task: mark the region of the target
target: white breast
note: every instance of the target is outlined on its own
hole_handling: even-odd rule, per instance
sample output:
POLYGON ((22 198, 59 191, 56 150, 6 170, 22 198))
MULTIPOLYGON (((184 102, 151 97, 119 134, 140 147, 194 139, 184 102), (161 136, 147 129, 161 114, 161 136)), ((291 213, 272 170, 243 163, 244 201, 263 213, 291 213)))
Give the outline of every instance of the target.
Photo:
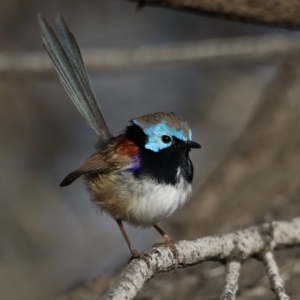
POLYGON ((187 201, 190 196, 192 188, 190 184, 178 173, 178 181, 176 185, 166 184, 159 184, 151 179, 144 179, 139 181, 139 185, 135 183, 131 190, 132 192, 133 190, 131 204, 128 208, 128 219, 126 221, 134 225, 147 226, 151 226, 170 216, 174 211, 182 207, 183 204, 187 201))

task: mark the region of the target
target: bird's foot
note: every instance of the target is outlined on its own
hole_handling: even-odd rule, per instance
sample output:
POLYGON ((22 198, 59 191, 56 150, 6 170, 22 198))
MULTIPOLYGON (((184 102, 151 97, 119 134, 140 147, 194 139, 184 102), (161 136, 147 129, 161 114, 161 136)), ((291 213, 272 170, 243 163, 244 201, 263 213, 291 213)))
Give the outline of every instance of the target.
POLYGON ((132 255, 128 262, 129 263, 134 259, 141 259, 145 261, 149 269, 150 267, 150 261, 151 255, 147 253, 139 252, 134 248, 132 248, 134 247, 130 248, 131 255, 132 255))
POLYGON ((176 247, 174 242, 169 238, 164 242, 160 243, 155 243, 152 247, 156 248, 159 247, 166 247, 170 249, 173 255, 175 261, 174 268, 175 269, 174 272, 176 272, 178 268, 178 251, 176 247))

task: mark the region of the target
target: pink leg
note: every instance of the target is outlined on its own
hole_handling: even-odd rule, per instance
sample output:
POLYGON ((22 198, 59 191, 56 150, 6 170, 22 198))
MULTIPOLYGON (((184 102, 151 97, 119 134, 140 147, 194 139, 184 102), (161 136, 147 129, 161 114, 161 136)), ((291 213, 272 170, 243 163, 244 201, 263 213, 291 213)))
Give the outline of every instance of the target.
POLYGON ((146 253, 141 253, 136 250, 131 243, 126 232, 122 222, 121 220, 116 220, 117 223, 126 242, 129 248, 130 252, 132 256, 129 261, 129 262, 133 259, 139 258, 143 259, 147 264, 149 268, 150 266, 149 260, 150 256, 150 255, 146 253))
POLYGON ((154 225, 153 227, 157 230, 164 239, 165 241, 165 243, 158 243, 154 244, 154 247, 165 246, 163 247, 168 247, 172 252, 174 256, 175 262, 175 271, 177 270, 178 266, 178 252, 173 241, 172 240, 158 225, 154 225))

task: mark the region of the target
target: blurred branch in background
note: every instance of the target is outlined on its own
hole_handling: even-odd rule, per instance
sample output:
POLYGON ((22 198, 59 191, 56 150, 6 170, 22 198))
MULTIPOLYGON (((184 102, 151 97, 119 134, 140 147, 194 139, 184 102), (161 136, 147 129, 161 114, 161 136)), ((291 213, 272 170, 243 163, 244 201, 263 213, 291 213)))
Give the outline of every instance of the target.
MULTIPOLYGON (((89 49, 83 50, 84 60, 87 68, 92 71, 97 71, 113 69, 118 69, 179 63, 201 62, 218 63, 222 62, 229 63, 243 61, 251 62, 256 61, 270 62, 279 59, 285 58, 300 51, 300 41, 297 35, 293 35, 289 37, 285 35, 274 34, 254 37, 223 38, 198 42, 156 46, 145 46, 135 49, 89 49)), ((14 75, 25 72, 27 76, 54 73, 54 69, 48 57, 45 52, 19 53, 0 53, 0 76, 14 75)))
POLYGON ((186 11, 190 13, 194 13, 207 15, 219 18, 225 18, 231 20, 235 20, 281 27, 294 28, 300 28, 300 22, 299 16, 300 12, 300 3, 296 0, 279 0, 275 2, 273 0, 257 1, 241 0, 237 1, 215 0, 214 1, 208 0, 125 0, 128 1, 137 3, 140 8, 147 6, 156 6, 165 7, 182 11, 186 11))
POLYGON ((183 208, 183 212, 176 217, 170 229, 175 228, 176 233, 183 229, 186 224, 190 224, 188 235, 191 239, 199 234, 199 228, 205 227, 211 233, 215 232, 215 214, 222 225, 230 220, 231 228, 248 225, 245 215, 249 214, 258 217, 258 213, 269 212, 275 200, 290 189, 298 190, 300 183, 300 150, 300 122, 300 103, 299 99, 300 87, 300 63, 298 58, 292 57, 284 63, 264 90, 259 103, 248 125, 232 147, 228 154, 208 178, 204 184, 195 194, 201 201, 191 201, 183 208), (197 214, 188 214, 196 210, 197 214))

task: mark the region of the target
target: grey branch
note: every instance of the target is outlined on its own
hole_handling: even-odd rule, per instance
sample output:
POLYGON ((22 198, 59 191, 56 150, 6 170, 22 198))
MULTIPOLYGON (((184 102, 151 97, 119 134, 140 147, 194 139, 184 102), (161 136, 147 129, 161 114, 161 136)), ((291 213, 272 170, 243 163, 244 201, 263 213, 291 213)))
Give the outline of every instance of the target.
MULTIPOLYGON (((266 250, 271 248, 275 250, 281 248, 295 246, 300 244, 300 218, 295 218, 290 221, 274 222, 223 235, 206 237, 192 241, 180 241, 176 245, 179 255, 179 267, 187 267, 207 261, 219 261, 228 263, 225 288, 223 294, 230 290, 234 294, 237 289, 237 284, 239 269, 239 261, 243 261, 251 256, 258 256, 263 254, 266 250)), ((141 289, 145 282, 153 277, 158 273, 173 270, 174 266, 174 259, 170 250, 166 248, 159 248, 148 251, 151 256, 149 269, 143 260, 135 260, 131 262, 112 286, 102 299, 132 299, 141 289)), ((268 255, 265 264, 269 271, 277 275, 271 277, 276 281, 273 288, 284 287, 280 284, 279 273, 274 271, 275 270, 269 256, 268 255)), ((234 295, 232 298, 220 298, 223 299, 234 299, 234 295)), ((287 298, 278 298, 281 299, 289 299, 287 298)))
POLYGON ((271 251, 266 251, 266 252, 263 256, 263 262, 265 266, 272 290, 274 291, 276 295, 278 300, 288 300, 290 299, 288 295, 286 294, 283 281, 279 274, 278 267, 273 254, 271 251))
POLYGON ((238 289, 238 280, 240 272, 241 262, 239 261, 231 261, 226 264, 225 275, 225 284, 222 295, 221 294, 220 300, 235 300, 236 298, 235 296, 238 289))
POLYGON ((236 20, 246 22, 256 23, 289 28, 300 28, 300 22, 299 16, 300 12, 300 3, 296 0, 278 0, 275 2, 272 0, 257 1, 241 0, 237 1, 217 0, 126 0, 126 1, 138 3, 141 6, 155 6, 164 7, 187 12, 212 16, 219 18, 225 18, 231 20, 236 20))
MULTIPOLYGON (((272 34, 255 37, 223 38, 198 42, 151 46, 145 46, 134 49, 89 49, 83 50, 83 54, 86 65, 88 69, 93 71, 140 67, 152 65, 162 65, 178 63, 204 62, 213 63, 227 62, 228 63, 244 61, 264 61, 262 62, 273 61, 279 58, 285 58, 295 53, 299 53, 300 47, 300 42, 296 35, 285 36, 287 35, 272 34)), ((55 72, 52 64, 47 55, 43 52, 19 53, 1 53, 0 55, 0 76, 14 74, 21 72, 26 74, 26 78, 31 74, 41 75, 55 72)))

